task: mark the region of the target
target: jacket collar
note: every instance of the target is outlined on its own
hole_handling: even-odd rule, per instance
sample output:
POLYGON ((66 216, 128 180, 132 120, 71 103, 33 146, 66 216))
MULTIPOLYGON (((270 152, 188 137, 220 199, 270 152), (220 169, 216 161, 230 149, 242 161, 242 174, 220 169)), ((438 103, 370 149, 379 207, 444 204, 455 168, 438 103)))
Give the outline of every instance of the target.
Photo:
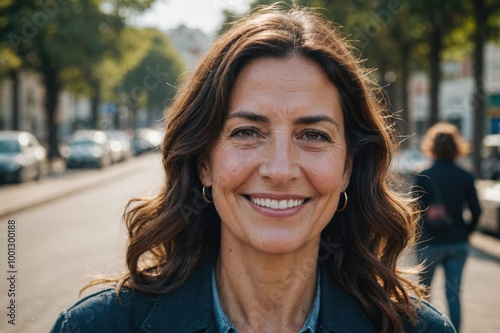
POLYGON ((179 288, 171 293, 160 296, 151 310, 148 316, 141 327, 143 331, 153 333, 175 333, 216 332, 216 328, 213 316, 211 289, 211 270, 214 264, 214 260, 208 260, 197 267, 183 285, 179 288))
POLYGON ((329 267, 324 262, 319 264, 321 277, 321 299, 318 332, 330 332, 357 333, 361 332, 368 333, 376 332, 366 314, 358 302, 354 298, 341 288, 333 277, 329 267))
MULTIPOLYGON (((149 333, 191 333, 200 332, 213 333, 217 332, 213 315, 211 283, 211 277, 214 259, 210 259, 200 264, 180 288, 171 293, 158 297, 154 305, 142 326, 142 330, 149 333)), ((334 280, 326 264, 320 264, 321 284, 321 301, 319 319, 317 331, 322 333, 333 332, 351 333, 364 332, 369 333, 375 331, 364 311, 354 298, 341 289, 334 280)))

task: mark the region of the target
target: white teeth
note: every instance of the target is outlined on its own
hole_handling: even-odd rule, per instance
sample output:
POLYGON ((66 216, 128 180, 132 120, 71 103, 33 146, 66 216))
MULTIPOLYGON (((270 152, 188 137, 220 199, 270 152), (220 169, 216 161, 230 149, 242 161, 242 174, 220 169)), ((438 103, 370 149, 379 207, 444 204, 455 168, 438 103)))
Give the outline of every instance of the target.
POLYGON ((276 200, 271 200, 271 204, 270 208, 275 209, 279 209, 279 202, 276 200))
POLYGON ((278 200, 266 198, 257 198, 251 197, 251 201, 256 205, 278 210, 286 209, 299 206, 303 204, 304 203, 304 199, 290 199, 278 200))

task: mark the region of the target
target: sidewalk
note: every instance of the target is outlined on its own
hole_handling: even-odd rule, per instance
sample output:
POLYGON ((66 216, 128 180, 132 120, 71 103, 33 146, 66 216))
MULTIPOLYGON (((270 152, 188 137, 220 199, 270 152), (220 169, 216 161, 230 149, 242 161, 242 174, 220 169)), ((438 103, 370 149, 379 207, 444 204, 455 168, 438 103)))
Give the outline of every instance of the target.
POLYGON ((66 170, 63 164, 57 162, 52 165, 46 176, 37 181, 33 181, 20 184, 6 184, 0 186, 0 218, 8 218, 16 212, 46 203, 53 200, 70 195, 74 193, 103 183, 112 181, 127 174, 131 173, 137 170, 137 161, 143 157, 143 156, 133 158, 126 162, 118 164, 102 169, 66 170))

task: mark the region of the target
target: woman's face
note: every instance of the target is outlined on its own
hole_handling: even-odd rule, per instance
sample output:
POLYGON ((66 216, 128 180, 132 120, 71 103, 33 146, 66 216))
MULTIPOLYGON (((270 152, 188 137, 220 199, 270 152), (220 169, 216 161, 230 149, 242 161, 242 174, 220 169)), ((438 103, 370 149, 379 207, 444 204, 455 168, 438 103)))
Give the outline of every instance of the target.
POLYGON ((347 154, 344 136, 344 123, 338 91, 330 82, 317 64, 309 60, 296 56, 290 59, 260 58, 245 66, 237 78, 231 97, 227 119, 220 135, 205 159, 199 161, 200 179, 205 186, 211 186, 216 209, 221 219, 221 241, 232 246, 241 246, 265 253, 280 254, 290 253, 308 246, 317 250, 321 232, 331 219, 337 209, 340 194, 347 188, 351 171, 351 160, 347 154))

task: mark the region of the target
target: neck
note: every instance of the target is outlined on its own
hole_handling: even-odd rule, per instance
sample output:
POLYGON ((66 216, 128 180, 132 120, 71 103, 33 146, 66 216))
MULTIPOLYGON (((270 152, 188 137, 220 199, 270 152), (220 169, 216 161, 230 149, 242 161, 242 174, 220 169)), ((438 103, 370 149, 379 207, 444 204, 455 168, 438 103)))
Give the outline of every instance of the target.
POLYGON ((235 247, 225 246, 222 242, 221 251, 216 266, 217 287, 222 306, 231 323, 241 332, 274 332, 293 331, 298 332, 305 322, 312 308, 316 292, 317 274, 317 246, 311 246, 296 253, 283 255, 273 255, 258 253, 251 251, 236 251, 235 247))

